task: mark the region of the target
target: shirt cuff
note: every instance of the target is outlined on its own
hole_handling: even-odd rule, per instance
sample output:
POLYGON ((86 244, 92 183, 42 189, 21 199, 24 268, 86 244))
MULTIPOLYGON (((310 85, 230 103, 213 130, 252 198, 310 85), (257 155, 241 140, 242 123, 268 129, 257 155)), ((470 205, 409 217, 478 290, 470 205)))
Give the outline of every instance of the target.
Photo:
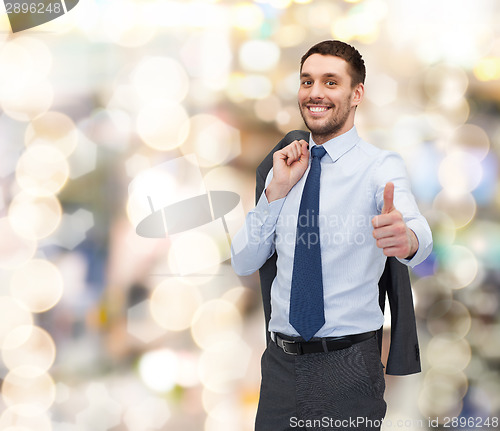
POLYGON ((412 221, 407 222, 407 227, 412 230, 415 234, 419 243, 418 249, 414 256, 410 259, 405 259, 397 258, 400 262, 412 268, 421 263, 427 258, 430 253, 432 249, 432 237, 430 237, 430 233, 416 221, 412 220, 412 221))

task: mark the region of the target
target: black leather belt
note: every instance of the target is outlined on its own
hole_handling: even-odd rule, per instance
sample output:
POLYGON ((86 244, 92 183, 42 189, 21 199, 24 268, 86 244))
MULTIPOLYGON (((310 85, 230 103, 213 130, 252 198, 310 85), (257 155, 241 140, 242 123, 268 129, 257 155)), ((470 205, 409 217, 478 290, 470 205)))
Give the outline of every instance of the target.
POLYGON ((303 342, 284 339, 282 335, 278 333, 274 333, 274 342, 286 353, 292 355, 300 355, 310 353, 328 352, 347 348, 355 344, 373 337, 376 333, 376 330, 364 333, 346 336, 323 338, 316 341, 303 342))

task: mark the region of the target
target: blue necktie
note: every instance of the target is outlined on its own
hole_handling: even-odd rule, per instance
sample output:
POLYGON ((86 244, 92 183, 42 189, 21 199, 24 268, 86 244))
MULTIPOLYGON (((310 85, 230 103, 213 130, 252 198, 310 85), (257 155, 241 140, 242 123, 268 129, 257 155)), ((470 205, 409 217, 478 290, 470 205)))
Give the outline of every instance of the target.
POLYGON ((321 172, 321 158, 326 154, 326 150, 321 146, 314 146, 311 151, 312 155, 311 167, 304 187, 299 209, 292 279, 290 302, 289 322, 306 341, 310 340, 325 323, 321 257, 319 229, 318 225, 320 176, 321 172))

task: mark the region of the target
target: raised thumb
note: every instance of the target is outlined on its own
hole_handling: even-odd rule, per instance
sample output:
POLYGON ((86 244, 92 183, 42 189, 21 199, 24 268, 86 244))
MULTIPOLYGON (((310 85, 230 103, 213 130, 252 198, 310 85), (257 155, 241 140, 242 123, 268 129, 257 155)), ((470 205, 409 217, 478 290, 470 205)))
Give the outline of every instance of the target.
POLYGON ((384 202, 381 214, 386 214, 394 210, 395 209, 393 199, 394 201, 394 185, 392 182, 388 182, 385 187, 384 190, 384 202))

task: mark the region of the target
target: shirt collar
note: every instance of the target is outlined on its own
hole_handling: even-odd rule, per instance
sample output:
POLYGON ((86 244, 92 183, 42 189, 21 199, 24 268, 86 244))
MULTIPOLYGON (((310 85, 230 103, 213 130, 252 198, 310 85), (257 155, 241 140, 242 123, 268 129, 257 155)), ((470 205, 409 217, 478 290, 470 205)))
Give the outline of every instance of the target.
MULTIPOLYGON (((326 142, 323 145, 328 155, 333 162, 335 162, 343 155, 356 145, 360 138, 354 125, 349 131, 326 142)), ((312 135, 310 135, 310 145, 311 149, 316 144, 313 140, 312 135)))

